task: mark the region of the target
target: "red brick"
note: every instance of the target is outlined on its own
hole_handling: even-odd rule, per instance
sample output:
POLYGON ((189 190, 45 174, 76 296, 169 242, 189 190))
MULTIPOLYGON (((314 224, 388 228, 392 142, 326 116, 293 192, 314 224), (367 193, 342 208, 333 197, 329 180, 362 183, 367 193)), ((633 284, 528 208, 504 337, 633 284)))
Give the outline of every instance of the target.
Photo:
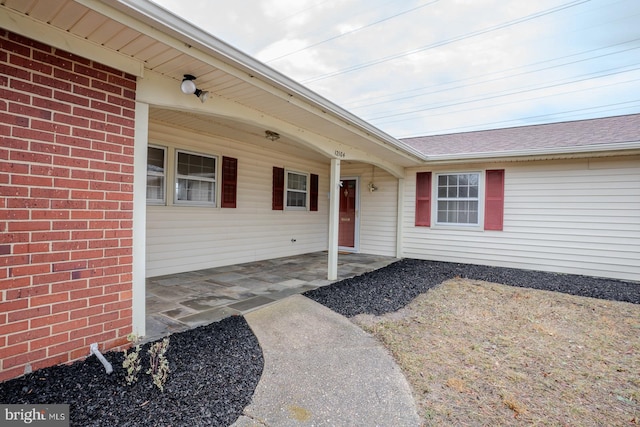
POLYGON ((7 207, 11 209, 18 208, 41 208, 45 209, 50 207, 50 201, 47 199, 21 198, 12 198, 8 200, 7 207))
POLYGON ((73 231, 71 235, 73 240, 79 240, 88 239, 86 240, 102 239, 104 235, 103 231, 101 230, 88 230, 86 231, 73 231))
MULTIPOLYGON (((72 86, 70 83, 64 81, 40 74, 34 74, 32 77, 32 81, 37 84, 48 86, 55 89, 59 89, 64 93, 70 91, 72 86)), ((54 91, 54 99, 55 97, 55 93, 59 91, 54 91)))
MULTIPOLYGON (((70 279, 70 272, 56 272, 58 273, 53 273, 35 276, 32 279, 33 285, 44 284, 52 284, 67 281, 70 279)), ((51 291, 56 292, 58 291, 52 288, 51 291)))
POLYGON ((7 300, 14 300, 23 299, 28 302, 30 298, 35 296, 47 294, 49 293, 50 289, 48 284, 38 286, 31 286, 23 288, 12 289, 6 291, 7 300))
MULTIPOLYGON (((89 160, 80 158, 59 156, 55 156, 53 160, 53 165, 64 166, 74 168, 85 168, 89 167, 89 160)), ((60 142, 60 135, 57 142, 60 142)))
POLYGON ((104 141, 106 137, 106 133, 84 128, 72 128, 72 136, 77 137, 94 140, 104 141))
POLYGON ((71 214, 71 218, 76 220, 81 219, 86 219, 99 220, 104 219, 104 213, 101 211, 85 210, 87 211, 72 211, 71 214))
POLYGON ((11 300, 7 302, 0 302, 0 311, 10 314, 8 315, 9 322, 20 320, 24 319, 16 318, 12 317, 12 312, 17 312, 17 311, 26 309, 28 307, 29 303, 28 299, 23 299, 11 300))
POLYGON ((101 170, 111 172, 119 172, 120 170, 120 166, 122 166, 118 163, 103 162, 94 160, 90 162, 90 168, 93 169, 101 170))
POLYGON ((30 174, 33 175, 49 176, 54 177, 68 177, 70 173, 69 169, 64 168, 60 168, 51 166, 37 165, 30 165, 30 174))
POLYGON ((49 230, 51 227, 51 223, 48 221, 41 221, 19 222, 14 222, 12 221, 8 223, 8 232, 24 231, 28 231, 49 230))
POLYGON ((68 353, 60 354, 48 358, 36 361, 31 364, 33 370, 37 370, 48 367, 62 364, 66 363, 70 361, 68 353))
MULTIPOLYGON (((61 313, 30 320, 30 328, 36 328, 47 325, 54 327, 58 324, 68 321, 69 316, 68 312, 63 312, 65 313, 61 313)), ((53 328, 52 330, 53 335, 61 331, 56 332, 53 328)))
POLYGON ((42 119, 47 120, 51 120, 52 112, 48 110, 11 102, 8 111, 15 114, 25 116, 33 117, 42 119))
POLYGON ((66 220, 64 221, 53 221, 52 228, 55 230, 82 230, 88 228, 88 221, 76 221, 66 220))
MULTIPOLYGON (((69 125, 81 127, 88 127, 90 123, 88 119, 84 118, 74 115, 63 114, 59 112, 55 112, 53 119, 56 122, 64 123, 69 125)), ((82 102, 86 101, 87 107, 89 101, 79 97, 78 102, 82 102)), ((73 103, 77 103, 70 99, 60 99, 73 103)), ((73 143, 68 145, 74 145, 73 143)), ((87 146, 91 145, 89 143, 87 146)))
POLYGON ((57 56, 68 59, 73 62, 77 62, 83 64, 88 65, 92 62, 91 61, 85 58, 69 52, 61 49, 55 49, 54 51, 57 56))
POLYGON ((38 61, 47 63, 54 66, 68 70, 72 70, 73 63, 69 60, 56 55, 51 54, 47 52, 36 51, 33 52, 33 59, 38 61))
POLYGON ((53 270, 54 272, 75 270, 87 268, 87 262, 85 261, 73 261, 71 262, 67 262, 57 263, 53 265, 53 270))
POLYGON ((64 190, 52 188, 41 188, 35 187, 30 189, 30 197, 34 198, 57 199, 69 199, 69 190, 64 190))
POLYGON ((18 55, 10 55, 9 63, 15 66, 29 69, 29 70, 38 72, 46 75, 51 74, 52 68, 50 65, 42 63, 37 61, 33 61, 28 58, 18 55))
POLYGON ((56 242, 52 244, 52 251, 71 251, 87 249, 88 247, 88 241, 82 241, 72 240, 74 241, 60 242, 56 242))
POLYGON ((31 281, 29 277, 21 277, 17 278, 12 278, 8 279, 0 280, 0 290, 4 290, 24 287, 29 286, 31 281))
MULTIPOLYGON (((76 290, 70 292, 70 300, 76 300, 86 298, 94 297, 103 295, 103 289, 100 287, 92 287, 84 289, 76 290)), ((93 304, 89 304, 90 306, 93 304)))
POLYGON ((108 98, 110 103, 114 103, 111 98, 118 98, 122 93, 122 89, 121 87, 98 80, 93 80, 91 87, 95 89, 100 91, 107 92, 118 95, 118 97, 109 96, 108 98))
POLYGON ((19 151, 10 151, 10 160, 17 162, 36 163, 51 164, 53 157, 49 155, 34 153, 19 151))
POLYGON ((85 338, 89 336, 102 333, 103 329, 102 325, 94 325, 85 328, 73 330, 69 332, 70 339, 85 338))
POLYGON ((0 219, 11 220, 29 220, 31 211, 27 210, 21 210, 13 209, 11 210, 4 210, 0 211, 0 219))
POLYGON ((83 308, 87 307, 88 303, 86 299, 84 300, 79 300, 61 303, 52 305, 52 313, 69 312, 83 308))
POLYGON ((14 367, 10 369, 5 368, 1 369, 0 370, 0 382, 1 382, 20 376, 24 373, 24 369, 23 365, 18 367, 14 367))
POLYGON ((12 131, 12 136, 17 138, 34 140, 38 141, 53 142, 54 140, 54 134, 50 132, 46 132, 30 128, 14 127, 12 131))
MULTIPOLYGON (((132 305, 132 301, 130 299, 128 300, 120 300, 120 299, 119 295, 116 302, 105 304, 104 310, 108 312, 111 311, 125 311, 123 310, 131 309, 132 305)), ((120 317, 122 317, 121 314, 120 317)))
POLYGON ((107 303, 112 303, 119 300, 119 296, 116 292, 111 294, 105 295, 89 298, 89 306, 100 305, 105 305, 105 312, 114 311, 120 309, 111 309, 107 310, 107 305, 113 305, 107 303))
POLYGON ((30 342, 30 352, 44 348, 63 343, 68 341, 69 337, 69 333, 60 333, 62 334, 53 335, 43 338, 36 340, 30 342))
POLYGON ((104 200, 105 196, 105 192, 95 191, 73 190, 71 192, 71 198, 75 199, 98 200, 104 200))
POLYGON ((81 338, 76 340, 67 342, 57 345, 52 346, 48 348, 48 355, 53 356, 59 354, 66 354, 74 350, 79 349, 85 347, 84 343, 86 342, 81 338))
POLYGON ((87 202, 83 200, 51 200, 51 209, 60 209, 85 210, 87 207, 87 202))
POLYGON ((0 196, 10 197, 14 198, 21 197, 19 198, 28 197, 28 188, 22 187, 0 186, 0 196))
POLYGON ((5 324, 0 324, 0 335, 7 335, 18 332, 27 331, 29 328, 29 321, 25 320, 24 321, 16 322, 5 324))
POLYGON ((75 73, 64 70, 63 69, 55 68, 53 74, 56 78, 74 83, 81 85, 88 86, 90 81, 90 79, 85 76, 75 73))
POLYGON ((84 328, 88 325, 88 318, 82 318, 58 324, 52 326, 52 333, 55 334, 63 332, 67 332, 84 328))
POLYGON ((34 307, 67 301, 69 300, 69 296, 67 292, 62 292, 64 293, 53 294, 30 298, 30 307, 34 307))
POLYGON ((119 317, 119 313, 117 312, 112 312, 110 313, 106 313, 90 317, 89 318, 89 325, 104 324, 104 323, 117 320, 119 317))
MULTIPOLYGON (((80 289, 84 289, 88 288, 88 284, 86 280, 75 280, 71 281, 67 281, 63 283, 57 283, 51 285, 51 292, 54 293, 66 291, 71 291, 80 289)), ((63 274, 68 274, 67 272, 63 274)))
MULTIPOLYGON (((5 347, 0 348, 0 359, 6 358, 20 354, 28 353, 28 343, 21 343, 13 346, 5 347)), ((4 364, 2 368, 7 368, 4 364)))
POLYGON ((12 41, 2 38, 0 41, 0 48, 7 52, 16 53, 23 56, 28 57, 31 55, 31 49, 27 46, 22 43, 16 43, 12 41))
POLYGON ((42 307, 31 308, 12 312, 8 313, 8 321, 10 322, 39 317, 45 316, 51 314, 51 306, 40 306, 42 307))
POLYGON ((48 241, 65 240, 69 240, 69 231, 50 231, 48 232, 33 232, 31 235, 31 240, 35 242, 40 241, 48 241))
POLYGON ((45 99, 37 97, 33 97, 32 102, 32 106, 43 108, 51 111, 55 111, 68 114, 71 113, 72 109, 70 105, 50 99, 45 99))
POLYGON ((17 334, 9 335, 7 341, 7 345, 13 345, 18 343, 30 341, 38 339, 50 335, 50 328, 49 326, 37 329, 31 329, 17 334))
POLYGON ((97 342, 99 343, 108 341, 112 340, 116 338, 116 331, 107 331, 102 333, 85 337, 85 343, 87 344, 97 342))
MULTIPOLYGON (((87 108, 78 107, 74 107, 73 111, 73 115, 83 117, 100 121, 105 121, 106 117, 106 113, 87 108)), ((89 122, 87 122, 84 127, 88 127, 89 122)))
POLYGON ((34 220, 42 219, 57 220, 70 219, 70 211, 58 210, 31 210, 31 218, 34 220))
POLYGON ((87 189, 89 188, 89 182, 85 180, 77 179, 71 179, 55 178, 55 186, 59 188, 87 189))
POLYGON ((52 52, 51 46, 17 34, 9 31, 8 35, 10 40, 12 40, 21 44, 27 46, 40 50, 44 52, 52 52))
MULTIPOLYGON (((24 164, 8 163, 0 163, 0 171, 1 171, 13 174, 29 174, 29 166, 24 164)), ((25 146, 24 149, 26 150, 29 146, 25 146)))
POLYGON ((35 186, 50 187, 53 183, 53 179, 48 177, 41 177, 30 175, 13 175, 11 181, 11 185, 24 186, 35 186))
MULTIPOLYGON (((71 260, 77 260, 81 259, 88 260, 98 258, 102 258, 104 255, 104 251, 100 249, 94 249, 96 250, 77 251, 71 252, 71 260)), ((91 268, 91 265, 88 266, 91 268)))
POLYGON ((16 254, 37 253, 44 252, 48 252, 50 249, 50 243, 27 243, 25 244, 15 244, 13 247, 13 253, 16 254))
MULTIPOLYGON (((36 254, 32 255, 32 263, 47 263, 49 264, 57 262, 68 261, 69 259, 69 254, 65 252, 54 252, 52 253, 36 254)), ((51 271, 45 271, 41 273, 48 273, 51 271)))
POLYGON ((28 255, 20 255, 18 256, 7 256, 0 258, 0 266, 6 266, 23 265, 28 263, 30 259, 28 255))
POLYGON ((131 79, 125 78, 118 76, 113 75, 109 75, 108 77, 108 81, 113 84, 122 87, 126 88, 131 90, 132 93, 135 93, 136 86, 136 82, 135 78, 131 79))
POLYGON ((31 119, 31 128, 44 131, 59 134, 70 135, 71 127, 66 125, 62 125, 58 123, 41 121, 36 119, 31 119))
POLYGON ((48 144, 36 142, 30 142, 30 150, 33 151, 38 152, 58 155, 67 156, 69 155, 70 151, 69 147, 56 144, 48 144))

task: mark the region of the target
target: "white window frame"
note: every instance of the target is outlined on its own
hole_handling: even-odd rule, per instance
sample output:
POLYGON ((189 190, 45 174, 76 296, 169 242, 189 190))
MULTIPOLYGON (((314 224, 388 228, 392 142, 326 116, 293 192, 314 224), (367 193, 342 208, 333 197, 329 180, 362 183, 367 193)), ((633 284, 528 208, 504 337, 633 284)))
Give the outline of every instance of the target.
POLYGON ((149 171, 149 160, 147 157, 147 178, 150 176, 158 177, 162 177, 163 196, 161 200, 156 198, 152 199, 148 198, 148 185, 147 188, 147 196, 146 201, 148 205, 166 205, 167 193, 167 166, 168 162, 167 153, 168 151, 166 147, 150 144, 149 143, 147 148, 150 148, 162 150, 163 154, 163 172, 149 171))
POLYGON ((217 179, 220 169, 219 156, 181 149, 175 149, 174 164, 174 183, 175 187, 174 196, 174 204, 181 206, 201 206, 216 207, 217 205, 218 179, 217 179), (181 153, 191 155, 214 159, 214 178, 199 177, 195 175, 182 175, 178 173, 179 157, 181 153), (179 179, 186 179, 194 181, 208 182, 212 183, 212 201, 202 201, 180 200, 178 199, 179 191, 179 179))
POLYGON ((310 177, 308 173, 285 169, 284 201, 284 206, 286 210, 290 210, 305 211, 309 210, 309 201, 310 193, 309 189, 310 181, 310 177), (306 189, 304 190, 289 188, 289 174, 299 175, 305 177, 305 185, 306 189), (288 195, 289 191, 299 193, 305 193, 305 206, 289 206, 288 195))
POLYGON ((432 190, 433 198, 436 201, 433 204, 432 218, 434 219, 434 224, 438 226, 449 227, 478 228, 483 224, 483 203, 484 197, 483 174, 478 171, 458 171, 454 172, 442 172, 434 174, 432 190), (478 192, 476 197, 440 197, 439 191, 439 185, 440 177, 445 176, 451 176, 454 175, 475 175, 477 179, 478 192), (439 220, 439 207, 441 202, 446 202, 449 201, 469 201, 477 203, 477 222, 473 223, 463 222, 443 222, 439 220))

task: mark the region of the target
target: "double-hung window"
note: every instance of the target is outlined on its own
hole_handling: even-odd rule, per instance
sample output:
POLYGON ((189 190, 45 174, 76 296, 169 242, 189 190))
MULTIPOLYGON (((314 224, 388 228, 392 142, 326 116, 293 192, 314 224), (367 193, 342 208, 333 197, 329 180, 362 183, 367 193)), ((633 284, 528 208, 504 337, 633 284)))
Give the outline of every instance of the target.
POLYGON ((467 225, 479 225, 479 191, 480 173, 451 173, 449 174, 438 174, 436 184, 437 203, 436 214, 436 222, 440 224, 467 225))
POLYGON ((162 147, 148 146, 147 153, 147 182, 146 193, 147 203, 152 204, 165 204, 165 192, 166 170, 166 149, 162 147))
POLYGON ((198 154, 177 150, 176 153, 176 179, 175 204, 204 205, 215 206, 216 200, 215 196, 216 188, 216 171, 217 157, 198 154))
POLYGON ((302 173, 287 171, 286 176, 286 207, 289 209, 306 209, 307 205, 308 183, 308 175, 302 173))

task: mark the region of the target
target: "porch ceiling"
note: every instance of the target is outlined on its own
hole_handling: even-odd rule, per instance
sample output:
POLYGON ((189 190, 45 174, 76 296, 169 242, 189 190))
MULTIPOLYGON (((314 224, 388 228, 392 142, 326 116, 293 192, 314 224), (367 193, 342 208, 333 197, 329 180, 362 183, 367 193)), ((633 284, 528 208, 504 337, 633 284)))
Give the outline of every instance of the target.
MULTIPOLYGON (((197 75, 197 87, 269 116, 282 120, 339 143, 343 143, 403 167, 419 165, 421 156, 402 143, 281 74, 146 0, 124 0, 105 2, 96 0, 0 0, 0 8, 23 21, 15 28, 21 28, 26 23, 33 23, 41 33, 48 27, 60 36, 66 35, 103 51, 107 50, 142 64, 141 68, 175 80, 176 91, 185 73, 197 75)), ((224 130, 224 137, 240 133, 264 140, 264 129, 257 129, 231 121, 212 122, 210 116, 205 120, 195 114, 158 109, 151 112, 152 119, 180 124, 200 131, 214 133, 224 130)), ((279 144, 295 144, 283 139, 279 144)), ((212 8, 219 7, 212 3, 212 8)))

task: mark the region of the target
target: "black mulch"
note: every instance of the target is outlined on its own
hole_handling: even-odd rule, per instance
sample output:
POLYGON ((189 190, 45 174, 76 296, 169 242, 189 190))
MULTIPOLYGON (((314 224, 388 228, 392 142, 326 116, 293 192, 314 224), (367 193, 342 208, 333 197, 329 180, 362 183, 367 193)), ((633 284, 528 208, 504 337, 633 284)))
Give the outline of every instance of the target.
POLYGON ((516 269, 409 259, 403 259, 384 268, 304 293, 308 297, 347 317, 365 313, 377 315, 395 311, 403 307, 420 294, 450 278, 459 277, 492 282, 513 286, 560 292, 575 295, 640 304, 640 283, 584 276, 516 269))
POLYGON ((122 352, 110 352, 103 354, 113 366, 114 372, 108 376, 96 356, 91 356, 83 362, 43 369, 20 378, 0 383, 0 402, 10 404, 70 404, 71 426, 227 426, 235 422, 250 401, 263 369, 263 356, 257 340, 243 317, 234 316, 212 324, 170 336, 169 348, 166 354, 171 372, 162 392, 153 384, 150 375, 143 373, 148 366, 147 353, 148 344, 142 347, 142 370, 137 383, 126 385, 122 352))
MULTIPOLYGON (((105 354, 114 367, 114 374, 106 375, 99 361, 93 356, 71 365, 48 368, 0 384, 0 403, 68 403, 71 408, 71 425, 84 426, 227 426, 235 422, 250 401, 263 369, 262 352, 256 339, 243 317, 230 317, 219 322, 181 333, 171 335, 168 356, 171 371, 163 393, 152 384, 149 375, 141 374, 138 382, 132 386, 125 385, 122 352, 112 352, 105 354)), ((540 289, 603 299, 640 303, 640 283, 581 276, 462 264, 404 259, 381 269, 310 291, 304 295, 348 317, 363 313, 379 315, 400 309, 417 296, 434 286, 456 276, 499 283, 507 285, 540 289)), ((146 356, 146 346, 141 353, 146 356)))

